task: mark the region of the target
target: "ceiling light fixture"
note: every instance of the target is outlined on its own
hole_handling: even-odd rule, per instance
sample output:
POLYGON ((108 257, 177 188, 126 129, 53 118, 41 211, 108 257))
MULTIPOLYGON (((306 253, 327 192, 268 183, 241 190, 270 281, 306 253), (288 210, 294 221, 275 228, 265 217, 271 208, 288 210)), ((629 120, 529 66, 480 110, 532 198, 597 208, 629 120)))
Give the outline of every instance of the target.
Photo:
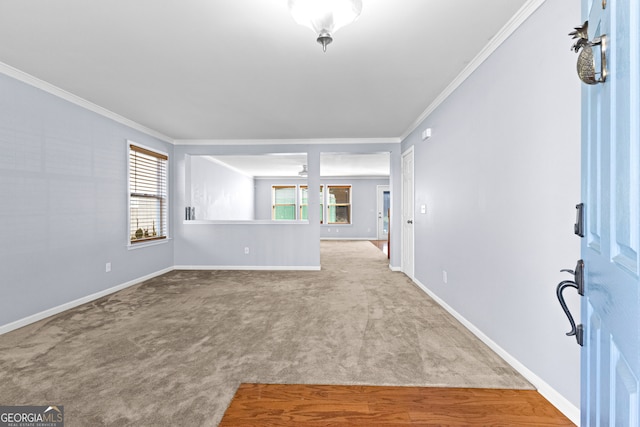
POLYGON ((356 20, 360 15, 362 8, 362 0, 289 0, 289 8, 294 19, 298 24, 306 26, 312 29, 318 35, 317 42, 321 44, 325 53, 326 48, 333 40, 332 34, 344 26, 356 20))

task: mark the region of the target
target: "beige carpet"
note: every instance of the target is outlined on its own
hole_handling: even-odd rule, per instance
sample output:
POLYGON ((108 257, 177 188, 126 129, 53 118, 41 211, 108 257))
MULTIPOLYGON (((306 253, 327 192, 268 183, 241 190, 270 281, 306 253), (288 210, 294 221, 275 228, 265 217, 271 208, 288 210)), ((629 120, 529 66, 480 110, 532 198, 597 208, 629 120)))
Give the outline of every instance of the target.
POLYGON ((389 271, 387 257, 369 242, 322 241, 322 272, 175 271, 0 337, 0 405, 64 405, 66 426, 216 426, 240 383, 352 384, 516 388, 531 389, 531 385, 400 273, 389 271))

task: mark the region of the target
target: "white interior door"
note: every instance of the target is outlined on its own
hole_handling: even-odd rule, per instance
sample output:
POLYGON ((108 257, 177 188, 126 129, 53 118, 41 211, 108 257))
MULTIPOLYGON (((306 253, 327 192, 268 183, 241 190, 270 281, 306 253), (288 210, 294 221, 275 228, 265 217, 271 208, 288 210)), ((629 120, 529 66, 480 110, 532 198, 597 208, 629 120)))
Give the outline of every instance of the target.
POLYGON ((412 146, 408 151, 403 154, 402 161, 402 256, 402 271, 408 276, 414 278, 414 230, 413 226, 414 214, 414 151, 412 146))
POLYGON ((388 240, 389 222, 390 196, 390 190, 388 185, 377 186, 377 240, 388 240))

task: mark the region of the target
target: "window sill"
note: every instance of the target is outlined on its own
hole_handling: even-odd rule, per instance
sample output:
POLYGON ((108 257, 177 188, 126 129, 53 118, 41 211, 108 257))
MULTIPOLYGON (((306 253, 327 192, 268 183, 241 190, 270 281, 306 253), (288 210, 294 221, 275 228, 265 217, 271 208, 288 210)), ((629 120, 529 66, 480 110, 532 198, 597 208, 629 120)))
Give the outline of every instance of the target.
POLYGON ((306 220, 184 220, 183 223, 185 225, 308 225, 310 221, 306 220))
POLYGON ((127 250, 132 250, 154 246, 166 244, 173 238, 168 237, 167 238, 159 240, 149 241, 149 242, 133 244, 129 243, 127 246, 127 250))

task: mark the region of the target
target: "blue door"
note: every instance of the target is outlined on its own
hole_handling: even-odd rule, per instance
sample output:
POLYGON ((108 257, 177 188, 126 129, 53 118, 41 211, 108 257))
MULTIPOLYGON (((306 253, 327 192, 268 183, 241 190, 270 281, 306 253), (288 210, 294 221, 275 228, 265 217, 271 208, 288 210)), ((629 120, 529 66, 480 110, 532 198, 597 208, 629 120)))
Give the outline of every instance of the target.
POLYGON ((585 222, 581 250, 584 263, 585 282, 581 316, 584 327, 584 344, 581 355, 581 426, 640 426, 639 380, 640 376, 640 95, 640 6, 638 0, 583 0, 583 21, 588 19, 588 36, 591 41, 602 39, 602 44, 592 46, 598 79, 605 77, 601 72, 607 69, 605 82, 583 85, 582 100, 582 195, 585 222))

